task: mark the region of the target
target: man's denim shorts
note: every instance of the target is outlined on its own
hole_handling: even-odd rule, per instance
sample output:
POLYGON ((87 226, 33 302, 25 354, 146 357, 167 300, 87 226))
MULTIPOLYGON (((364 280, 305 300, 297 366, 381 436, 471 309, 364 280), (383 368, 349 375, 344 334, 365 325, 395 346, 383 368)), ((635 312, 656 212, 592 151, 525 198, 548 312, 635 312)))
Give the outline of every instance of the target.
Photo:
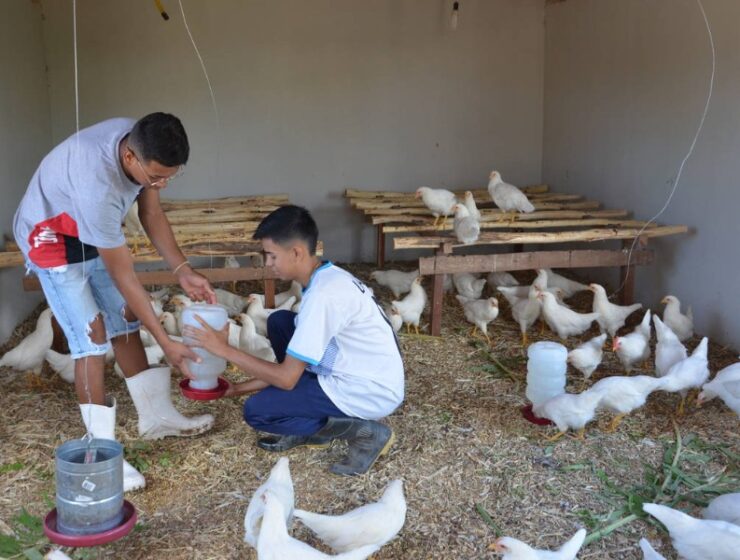
POLYGON ((105 354, 111 348, 110 339, 118 336, 135 332, 140 328, 140 321, 128 322, 124 316, 126 302, 111 278, 100 256, 82 263, 78 263, 49 268, 41 268, 27 261, 27 270, 37 276, 53 314, 66 335, 72 358, 76 359, 84 357, 105 354), (90 339, 91 325, 98 315, 102 314, 106 331, 106 342, 98 345, 90 339))

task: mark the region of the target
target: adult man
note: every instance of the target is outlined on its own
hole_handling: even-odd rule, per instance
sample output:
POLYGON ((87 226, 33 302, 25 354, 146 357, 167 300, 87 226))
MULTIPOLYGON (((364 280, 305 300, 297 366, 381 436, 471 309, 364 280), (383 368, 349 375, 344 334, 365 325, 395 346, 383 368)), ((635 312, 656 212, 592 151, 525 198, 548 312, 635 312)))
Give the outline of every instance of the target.
POLYGON ((279 364, 266 362, 229 346, 227 340, 228 331, 217 332, 201 320, 204 330, 186 327, 185 334, 212 353, 222 356, 253 377, 250 381, 237 384, 227 394, 236 395, 259 391, 244 403, 244 419, 254 429, 276 435, 261 438, 257 444, 268 451, 284 451, 296 446, 325 447, 334 439, 347 440, 349 455, 329 469, 335 474, 355 475, 367 472, 378 458, 389 450, 394 440, 392 429, 376 420, 387 416, 399 406, 404 396, 404 371, 400 350, 391 325, 368 287, 347 272, 329 262, 322 263, 315 254, 318 232, 315 222, 307 210, 296 206, 286 206, 274 211, 261 222, 253 237, 262 241, 267 263, 282 280, 298 281, 304 288, 300 312, 276 311, 268 317, 268 335, 279 364))
MULTIPOLYGON (((139 435, 153 439, 169 435, 189 435, 210 429, 214 417, 207 415, 187 419, 174 409, 169 397, 170 368, 149 368, 138 330, 142 322, 160 345, 170 363, 188 374, 185 359, 198 359, 188 347, 169 338, 151 309, 149 296, 137 279, 121 225, 128 210, 137 199, 141 223, 157 250, 177 276, 183 290, 195 300, 216 300, 208 281, 192 269, 178 247, 168 221, 160 205, 159 194, 188 161, 189 143, 181 122, 173 115, 155 112, 137 121, 121 118, 107 120, 78 132, 54 148, 42 161, 31 180, 14 218, 14 235, 25 256, 28 270, 38 276, 49 306, 66 335, 75 364, 75 386, 84 423, 92 436, 114 439, 116 399, 106 397, 104 383, 105 355, 112 346, 139 415, 139 435)), ((124 463, 124 491, 144 487, 145 479, 129 463, 124 463)))

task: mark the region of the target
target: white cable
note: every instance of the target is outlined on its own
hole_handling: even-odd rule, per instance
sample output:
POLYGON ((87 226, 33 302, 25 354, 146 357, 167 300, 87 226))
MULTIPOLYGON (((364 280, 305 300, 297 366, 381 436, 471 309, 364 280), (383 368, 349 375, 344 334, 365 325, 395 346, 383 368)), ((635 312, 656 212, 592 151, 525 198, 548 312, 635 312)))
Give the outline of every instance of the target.
MULTIPOLYGON (((184 25, 192 45, 197 56, 208 86, 216 121, 217 142, 216 143, 216 169, 218 169, 219 157, 219 148, 221 133, 220 119, 218 111, 214 92, 205 64, 192 34, 188 25, 183 5, 182 0, 178 0, 179 5, 184 25)), ((210 235, 208 241, 208 248, 210 263, 210 268, 213 268, 213 254, 210 245, 210 235)), ((209 202, 209 211, 213 211, 209 202)))
POLYGON ((704 20, 710 43, 712 58, 712 67, 707 98, 704 107, 700 122, 688 151, 680 164, 677 175, 670 193, 666 201, 657 214, 648 220, 640 230, 631 245, 628 255, 627 269, 622 282, 612 296, 621 290, 624 286, 630 271, 631 261, 632 254, 641 234, 656 220, 663 214, 670 204, 678 186, 686 162, 693 153, 697 141, 705 122, 713 92, 716 67, 716 54, 714 41, 712 31, 701 0, 696 0, 704 20))

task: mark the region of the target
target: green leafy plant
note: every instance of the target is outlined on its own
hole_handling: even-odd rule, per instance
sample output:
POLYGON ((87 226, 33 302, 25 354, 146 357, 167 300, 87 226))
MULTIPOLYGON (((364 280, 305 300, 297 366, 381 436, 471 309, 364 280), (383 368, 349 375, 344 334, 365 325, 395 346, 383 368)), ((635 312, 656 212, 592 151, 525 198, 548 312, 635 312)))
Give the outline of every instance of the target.
POLYGON ((20 513, 13 518, 13 535, 0 535, 0 557, 11 558, 26 558, 29 560, 43 560, 43 555, 42 550, 49 544, 43 533, 43 522, 41 518, 30 514, 27 510, 23 509, 20 513))
POLYGON ((612 482, 606 472, 600 469, 593 471, 605 487, 602 496, 610 507, 606 513, 597 513, 587 510, 581 510, 577 513, 590 532, 584 543, 589 544, 638 519, 651 519, 642 509, 643 503, 660 503, 674 507, 684 502, 705 507, 712 498, 722 494, 735 491, 740 484, 740 456, 732 452, 727 445, 705 443, 692 433, 682 438, 677 426, 674 425, 676 437, 674 442, 665 446, 661 463, 656 467, 644 465, 643 482, 632 487, 626 487, 612 482), (723 468, 718 467, 721 462, 727 463, 723 468))

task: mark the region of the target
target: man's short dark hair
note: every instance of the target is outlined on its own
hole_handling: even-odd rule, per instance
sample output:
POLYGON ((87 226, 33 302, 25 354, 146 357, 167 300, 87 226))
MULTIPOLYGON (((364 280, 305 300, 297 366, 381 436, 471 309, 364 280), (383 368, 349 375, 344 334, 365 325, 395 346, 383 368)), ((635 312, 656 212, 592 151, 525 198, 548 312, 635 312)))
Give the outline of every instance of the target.
POLYGON ((278 244, 283 245, 298 240, 306 243, 311 255, 315 255, 318 237, 318 228, 313 218, 307 209, 293 205, 288 205, 277 209, 264 218, 253 235, 254 240, 269 239, 278 244))
POLYGON ((176 167, 187 163, 189 155, 189 144, 186 132, 180 120, 172 114, 157 112, 145 116, 136 122, 129 135, 128 142, 133 151, 146 163, 155 161, 166 167, 176 167))

